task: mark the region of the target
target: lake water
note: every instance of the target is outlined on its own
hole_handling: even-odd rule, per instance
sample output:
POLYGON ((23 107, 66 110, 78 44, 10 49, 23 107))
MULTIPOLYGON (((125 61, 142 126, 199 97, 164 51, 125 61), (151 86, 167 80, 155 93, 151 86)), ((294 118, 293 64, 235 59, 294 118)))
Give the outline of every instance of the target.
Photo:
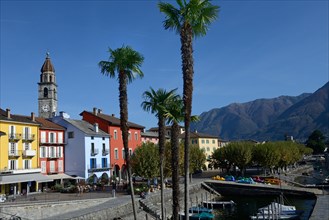
MULTIPOLYGON (((221 198, 221 200, 226 201, 233 200, 237 204, 234 208, 216 209, 214 210, 215 218, 217 220, 245 220, 250 219, 249 216, 256 214, 258 209, 268 205, 272 202, 278 199, 277 197, 250 197, 226 196, 221 198)), ((285 205, 295 205, 297 210, 302 210, 304 211, 300 218, 302 220, 308 220, 313 210, 316 200, 314 199, 295 198, 289 197, 285 197, 285 205)))

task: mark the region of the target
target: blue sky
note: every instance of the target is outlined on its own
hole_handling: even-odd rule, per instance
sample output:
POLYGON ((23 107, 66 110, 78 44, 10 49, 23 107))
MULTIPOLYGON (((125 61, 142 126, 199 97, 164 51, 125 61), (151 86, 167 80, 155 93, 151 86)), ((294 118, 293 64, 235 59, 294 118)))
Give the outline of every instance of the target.
MULTIPOLYGON (((94 107, 101 108, 104 113, 119 115, 118 92, 118 82, 101 74, 98 65, 99 61, 108 59, 108 48, 116 49, 124 44, 130 46, 146 57, 142 69, 145 75, 143 79, 137 79, 128 86, 129 120, 149 128, 158 125, 155 116, 143 111, 140 106, 142 100, 142 93, 151 87, 155 89, 162 88, 169 90, 175 88, 182 93, 182 79, 179 35, 163 29, 164 15, 159 12, 156 1, 147 0, 113 1, 61 1, 33 1, 1 0, 0 108, 10 108, 13 114, 23 114, 28 115, 32 112, 38 112, 38 101, 37 93, 40 70, 48 50, 56 72, 58 91, 58 110, 67 112, 73 119, 80 119, 79 113, 85 110, 90 110, 94 107)), ((236 1, 211 1, 221 7, 218 20, 211 25, 207 36, 194 40, 194 59, 195 67, 193 106, 193 114, 200 114, 213 108, 222 107, 234 102, 241 103, 260 98, 272 98, 282 95, 298 95, 304 92, 313 92, 325 84, 328 80, 328 0, 310 0, 236 1)))

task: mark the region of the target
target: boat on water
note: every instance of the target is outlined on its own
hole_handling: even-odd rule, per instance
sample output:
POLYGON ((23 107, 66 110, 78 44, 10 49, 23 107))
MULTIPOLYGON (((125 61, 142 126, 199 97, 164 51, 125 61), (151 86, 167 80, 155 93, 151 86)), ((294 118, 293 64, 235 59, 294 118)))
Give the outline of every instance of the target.
POLYGON ((212 213, 213 211, 214 210, 205 207, 199 206, 192 206, 194 207, 190 207, 189 210, 190 213, 199 213, 203 212, 212 213))
POLYGON ((236 205, 237 204, 233 201, 231 200, 229 201, 203 201, 202 203, 204 207, 209 207, 222 208, 220 207, 225 208, 227 206, 231 207, 236 205))
MULTIPOLYGON (((194 220, 212 220, 214 219, 214 215, 213 213, 205 212, 201 212, 199 213, 189 213, 189 219, 194 220)), ((179 219, 181 220, 185 219, 185 214, 186 213, 182 212, 178 214, 180 215, 179 219)))
MULTIPOLYGON (((189 219, 194 220, 210 220, 214 219, 214 217, 213 210, 205 207, 199 206, 194 206, 190 208, 189 209, 189 219)), ((185 214, 186 213, 183 212, 179 213, 180 219, 185 219, 185 214)))
POLYGON ((267 206, 258 209, 258 210, 257 214, 253 216, 250 216, 251 219, 279 219, 277 220, 286 219, 299 219, 299 218, 303 211, 298 210, 297 211, 295 206, 291 206, 282 204, 282 203, 273 202, 267 206))

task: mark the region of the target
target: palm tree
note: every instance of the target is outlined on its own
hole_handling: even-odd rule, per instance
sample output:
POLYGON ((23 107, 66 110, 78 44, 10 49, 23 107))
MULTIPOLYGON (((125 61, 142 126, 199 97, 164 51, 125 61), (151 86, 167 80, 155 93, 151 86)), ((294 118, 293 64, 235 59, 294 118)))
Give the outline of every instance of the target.
MULTIPOLYGON (((180 145, 179 140, 180 128, 179 123, 184 121, 184 116, 183 101, 180 96, 176 96, 167 106, 165 116, 167 118, 167 122, 171 125, 171 150, 172 158, 171 162, 172 172, 172 179, 173 201, 173 220, 179 220, 179 212, 180 208, 179 201, 180 194, 179 187, 179 158, 180 148, 179 150, 180 145)), ((196 116, 191 116, 191 121, 197 121, 199 118, 196 116)))
POLYGON ((175 94, 176 88, 168 92, 163 89, 159 89, 156 91, 152 88, 150 88, 150 91, 146 91, 142 94, 145 100, 141 105, 144 110, 150 112, 154 114, 155 113, 158 119, 159 137, 159 141, 160 173, 161 195, 161 215, 164 220, 164 193, 163 189, 164 183, 164 176, 163 172, 165 155, 164 153, 165 143, 165 120, 164 113, 167 106, 170 101, 175 98, 175 94))
POLYGON ((119 83, 119 92, 120 114, 120 126, 122 133, 123 142, 125 154, 125 160, 131 192, 132 205, 134 214, 134 219, 137 220, 137 211, 135 205, 134 191, 133 186, 131 173, 130 158, 128 144, 128 109, 127 84, 133 81, 138 75, 141 79, 144 75, 140 68, 144 60, 143 56, 128 46, 123 46, 115 50, 109 49, 110 56, 108 61, 100 61, 99 66, 101 69, 101 73, 111 78, 115 78, 117 76, 119 83))
POLYGON ((190 0, 187 4, 186 0, 176 0, 179 7, 178 9, 168 3, 159 2, 158 6, 160 11, 164 13, 166 17, 163 23, 165 29, 173 30, 180 34, 181 46, 182 69, 183 75, 183 91, 184 113, 185 141, 184 147, 185 187, 185 212, 187 220, 188 218, 188 207, 189 195, 188 191, 189 185, 188 181, 189 171, 189 151, 190 129, 190 120, 192 108, 193 80, 194 71, 193 66, 193 47, 192 42, 194 37, 202 36, 206 35, 209 26, 217 17, 220 8, 211 4, 209 0, 190 0))
POLYGON ((171 156, 172 178, 173 210, 172 212, 173 220, 178 220, 179 218, 179 212, 180 208, 179 199, 180 195, 179 186, 179 151, 180 153, 179 146, 180 146, 179 142, 179 138, 178 138, 180 133, 179 130, 180 128, 179 123, 183 121, 184 120, 183 107, 183 102, 181 98, 179 96, 179 99, 173 102, 168 106, 166 114, 167 119, 169 124, 171 124, 171 156))

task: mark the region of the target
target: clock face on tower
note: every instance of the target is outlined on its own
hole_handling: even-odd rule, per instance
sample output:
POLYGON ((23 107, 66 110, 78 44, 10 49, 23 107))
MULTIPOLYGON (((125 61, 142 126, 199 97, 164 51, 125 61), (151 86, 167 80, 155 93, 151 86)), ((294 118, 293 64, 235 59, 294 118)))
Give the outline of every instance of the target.
POLYGON ((44 112, 48 112, 50 110, 49 105, 45 104, 47 105, 43 105, 42 108, 43 113, 44 112))

